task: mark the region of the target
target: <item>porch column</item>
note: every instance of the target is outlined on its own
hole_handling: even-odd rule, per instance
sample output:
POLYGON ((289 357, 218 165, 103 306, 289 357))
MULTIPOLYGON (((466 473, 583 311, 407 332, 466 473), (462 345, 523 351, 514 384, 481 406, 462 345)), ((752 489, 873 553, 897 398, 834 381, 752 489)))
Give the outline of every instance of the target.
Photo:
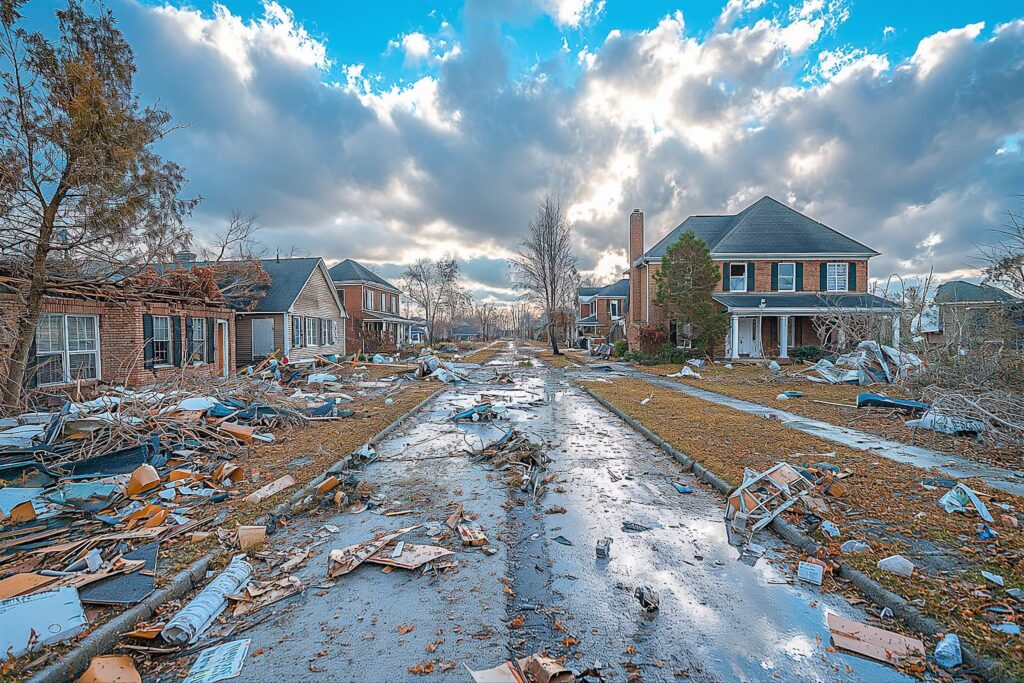
POLYGON ((784 359, 788 357, 788 336, 789 316, 781 315, 778 318, 779 346, 780 350, 779 357, 784 359))
POLYGON ((734 360, 739 359, 738 345, 739 347, 739 332, 738 315, 730 315, 730 339, 731 345, 730 354, 730 358, 734 360))

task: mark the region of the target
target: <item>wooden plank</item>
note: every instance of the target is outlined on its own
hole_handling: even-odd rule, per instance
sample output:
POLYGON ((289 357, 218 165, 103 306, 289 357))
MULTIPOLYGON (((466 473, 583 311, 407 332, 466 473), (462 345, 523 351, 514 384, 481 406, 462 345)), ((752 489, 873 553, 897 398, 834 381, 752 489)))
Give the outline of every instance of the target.
POLYGON ((887 663, 894 663, 909 655, 925 656, 926 652, 922 641, 851 620, 829 613, 826 618, 835 646, 887 663))

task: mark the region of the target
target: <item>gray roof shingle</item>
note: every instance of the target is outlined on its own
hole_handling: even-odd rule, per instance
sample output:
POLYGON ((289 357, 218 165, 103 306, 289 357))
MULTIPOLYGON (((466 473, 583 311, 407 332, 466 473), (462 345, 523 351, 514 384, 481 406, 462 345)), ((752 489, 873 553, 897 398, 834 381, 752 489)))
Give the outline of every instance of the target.
POLYGON ((814 220, 768 196, 763 197, 735 215, 703 216, 690 216, 644 255, 649 258, 662 258, 670 245, 677 241, 684 232, 691 231, 708 246, 712 256, 734 254, 750 255, 765 254, 844 254, 870 257, 878 254, 878 252, 819 222, 814 220))
POLYGON ((597 292, 597 296, 602 297, 628 297, 630 290, 628 278, 623 278, 616 282, 602 288, 597 292))
POLYGON ((1004 303, 1016 301, 1015 297, 1001 289, 987 284, 976 284, 959 280, 944 283, 938 287, 934 299, 935 303, 968 303, 997 302, 1004 303))
POLYGON ((370 270, 361 264, 351 259, 345 259, 329 269, 332 280, 336 282, 353 282, 357 281, 366 282, 370 282, 398 293, 401 293, 399 289, 370 270))
MULTIPOLYGON (((271 279, 272 283, 267 289, 266 295, 249 313, 272 313, 288 311, 302 290, 320 261, 320 257, 302 257, 300 258, 262 259, 260 263, 271 279)), ((156 267, 159 273, 174 268, 209 267, 219 263, 210 261, 194 261, 181 263, 161 264, 156 267)))

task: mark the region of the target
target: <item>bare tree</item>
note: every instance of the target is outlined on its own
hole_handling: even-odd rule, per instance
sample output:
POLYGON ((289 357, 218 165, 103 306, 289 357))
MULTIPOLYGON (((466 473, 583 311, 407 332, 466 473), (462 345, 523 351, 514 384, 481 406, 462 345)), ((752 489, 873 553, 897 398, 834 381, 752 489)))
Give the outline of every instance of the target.
POLYGON ((200 252, 201 260, 212 262, 222 262, 234 260, 258 260, 266 257, 268 250, 267 246, 258 240, 257 236, 264 227, 258 222, 258 214, 243 215, 240 210, 234 209, 231 214, 227 225, 224 230, 213 235, 209 243, 203 246, 200 252))
POLYGON ((545 195, 521 243, 518 253, 511 261, 513 283, 542 308, 545 316, 549 340, 554 354, 560 355, 557 338, 557 329, 572 309, 578 286, 577 260, 572 248, 571 225, 565 216, 559 201, 545 195))
POLYGON ((442 322, 453 320, 461 307, 465 305, 468 297, 459 284, 460 271, 457 259, 449 257, 435 261, 428 259, 420 259, 410 266, 401 277, 402 287, 409 301, 422 312, 425 320, 428 344, 433 344, 442 322))
MULTIPOLYGON (((1024 296, 1024 208, 1016 211, 1009 210, 1007 223, 995 232, 999 236, 997 244, 980 248, 984 275, 986 281, 1005 288, 1020 296, 1024 296)), ((1017 196, 1024 201, 1024 194, 1017 196)))
POLYGON ((182 168, 156 154, 153 146, 173 129, 170 114, 158 108, 141 106, 133 90, 134 56, 110 12, 101 6, 92 15, 76 0, 56 12, 57 26, 55 38, 23 28, 19 10, 24 0, 0 0, 0 198, 0 249, 6 270, 28 281, 20 296, 18 318, 5 378, 0 381, 0 402, 13 405, 18 399, 45 292, 55 278, 103 279, 132 265, 166 258, 187 242, 188 232, 182 223, 197 201, 179 198, 186 181, 182 168))
POLYGON ((490 302, 472 302, 474 317, 479 327, 481 335, 483 341, 490 341, 498 318, 494 304, 490 302))

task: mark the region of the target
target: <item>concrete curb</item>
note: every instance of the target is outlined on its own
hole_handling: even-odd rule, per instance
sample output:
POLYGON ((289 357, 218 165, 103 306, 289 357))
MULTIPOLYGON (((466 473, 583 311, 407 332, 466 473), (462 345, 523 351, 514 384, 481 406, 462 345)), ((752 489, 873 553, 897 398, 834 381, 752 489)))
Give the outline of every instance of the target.
POLYGON ((150 618, 155 612, 157 608, 167 601, 182 597, 201 581, 213 557, 212 553, 201 558, 175 576, 167 587, 156 591, 134 607, 96 628, 72 650, 57 661, 37 673, 30 679, 28 683, 61 683, 72 680, 87 668, 92 658, 107 652, 117 644, 122 636, 140 622, 150 618))
MULTIPOLYGON (((137 605, 98 627, 68 653, 33 676, 28 683, 61 683, 71 680, 87 668, 92 658, 106 653, 118 643, 122 635, 130 630, 138 623, 151 617, 157 608, 167 601, 179 598, 191 591, 201 580, 215 554, 210 553, 201 558, 173 578, 169 586, 155 592, 137 605)), ((288 500, 275 507, 271 514, 282 515, 298 509, 314 493, 316 488, 328 475, 348 468, 353 456, 349 455, 334 464, 324 473, 311 480, 288 500)), ((418 412, 437 396, 447 390, 449 386, 445 385, 433 392, 371 438, 368 443, 374 446, 396 429, 407 419, 418 412)))
MULTIPOLYGON (((890 591, 875 580, 857 569, 843 565, 837 574, 849 581, 876 604, 888 608, 914 630, 930 637, 938 637, 949 632, 948 628, 920 611, 903 597, 890 591)), ((734 488, 701 464, 674 448, 643 425, 584 385, 579 385, 582 390, 649 440, 681 463, 686 470, 691 470, 698 477, 724 496, 728 496, 734 488)), ((1012 683, 1013 679, 998 660, 979 656, 968 646, 960 642, 964 662, 987 680, 997 683, 1012 683)), ((821 545, 801 530, 780 517, 775 517, 770 526, 781 539, 812 555, 821 545)))

